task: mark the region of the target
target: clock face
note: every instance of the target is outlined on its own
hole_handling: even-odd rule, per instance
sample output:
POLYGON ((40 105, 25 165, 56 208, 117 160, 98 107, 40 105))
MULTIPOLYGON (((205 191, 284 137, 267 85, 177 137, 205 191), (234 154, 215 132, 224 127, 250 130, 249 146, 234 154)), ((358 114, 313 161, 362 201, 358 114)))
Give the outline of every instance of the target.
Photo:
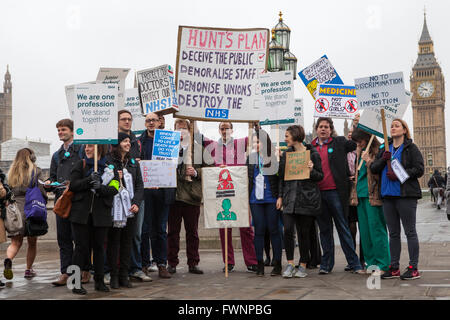
POLYGON ((429 97, 433 94, 434 90, 434 87, 432 83, 428 81, 424 82, 423 82, 419 85, 417 90, 419 95, 424 98, 429 97))

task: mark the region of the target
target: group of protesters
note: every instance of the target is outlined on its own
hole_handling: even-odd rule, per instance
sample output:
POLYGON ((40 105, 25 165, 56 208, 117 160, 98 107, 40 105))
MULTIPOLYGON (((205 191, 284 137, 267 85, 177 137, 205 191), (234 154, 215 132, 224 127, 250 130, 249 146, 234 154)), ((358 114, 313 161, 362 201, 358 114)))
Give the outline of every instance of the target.
MULTIPOLYGON (((335 262, 334 223, 347 263, 345 271, 361 274, 374 273, 384 279, 396 278, 419 279, 419 242, 416 230, 417 201, 422 195, 418 180, 424 173, 423 156, 411 139, 407 123, 401 119, 392 120, 388 145, 382 145, 368 133, 357 127, 357 117, 348 137, 336 136, 332 119, 324 117, 317 120, 315 125, 316 137, 310 144, 305 142, 305 129, 298 125, 288 126, 285 135, 287 150, 281 152, 273 146, 268 134, 256 124, 250 137, 233 139, 233 122, 219 123, 220 140, 212 140, 199 133, 188 119, 175 119, 173 130, 181 131, 179 162, 177 169, 177 188, 144 188, 139 161, 152 159, 155 130, 165 128, 164 116, 149 112, 145 118, 145 130, 138 139, 131 130, 133 118, 130 112, 121 109, 118 114, 118 143, 110 145, 73 144, 73 120, 61 119, 56 125, 62 145, 52 156, 49 178, 38 185, 44 197, 53 191, 56 202, 67 190, 74 193, 69 217, 56 216, 57 238, 60 256, 60 275, 52 284, 57 287, 66 285, 71 274, 71 264, 79 267, 81 284, 89 283, 93 269, 95 290, 105 292, 122 287, 132 288, 131 281, 151 282, 150 272, 157 272, 160 278, 167 279, 178 271, 181 223, 185 226, 188 273, 204 274, 200 267, 198 225, 202 200, 202 168, 210 166, 247 166, 251 226, 239 228, 243 255, 247 271, 263 277, 267 266, 272 266, 271 275, 287 278, 304 278, 315 268, 321 276, 332 272, 335 262), (310 178, 299 180, 285 180, 287 152, 301 152, 309 150, 310 157, 307 166, 310 178), (130 192, 131 202, 126 225, 116 225, 112 215, 114 197, 124 186, 130 192), (404 272, 400 273, 401 225, 404 229, 408 245, 409 263, 404 272), (400 164, 409 177, 401 183, 392 165, 393 160, 400 164), (201 161, 192 161, 191 150, 201 150, 201 161), (360 235, 359 258, 356 250, 357 227, 360 235), (299 248, 299 262, 293 260, 297 244, 299 248), (282 269, 282 253, 284 247, 287 263, 282 269)), ((43 179, 33 150, 27 148, 19 150, 2 184, 10 189, 23 215, 25 192, 32 181, 43 179)), ((37 276, 33 269, 37 237, 28 235, 26 230, 8 235, 11 239, 4 262, 4 277, 9 280, 13 278, 13 262, 26 236, 28 241, 25 278, 37 276)), ((225 271, 233 272, 235 265, 231 228, 219 229, 225 271)), ((87 294, 83 285, 71 289, 76 294, 87 294)))

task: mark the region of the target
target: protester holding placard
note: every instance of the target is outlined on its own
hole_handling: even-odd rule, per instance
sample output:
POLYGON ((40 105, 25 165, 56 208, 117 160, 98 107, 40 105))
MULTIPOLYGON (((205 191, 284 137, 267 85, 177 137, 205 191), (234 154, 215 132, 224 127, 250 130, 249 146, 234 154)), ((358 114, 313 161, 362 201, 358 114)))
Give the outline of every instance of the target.
MULTIPOLYGON (((200 134, 195 135, 195 140, 203 145, 213 158, 215 166, 234 166, 245 165, 246 159, 245 153, 247 149, 248 137, 237 139, 232 138, 233 130, 233 123, 229 122, 221 122, 219 125, 219 131, 221 138, 217 141, 209 139, 200 134)), ((254 235, 252 227, 241 227, 240 231, 242 250, 245 263, 249 272, 256 272, 257 267, 257 263, 254 245, 254 235)), ((227 231, 228 272, 234 271, 234 253, 232 243, 232 228, 228 228, 227 231)), ((224 229, 220 229, 219 232, 221 243, 223 260, 225 263, 225 234, 224 229)), ((225 266, 223 270, 225 273, 225 266)))
MULTIPOLYGON (((86 157, 82 160, 78 161, 73 169, 71 174, 69 190, 73 192, 72 205, 69 218, 72 224, 72 233, 74 238, 75 246, 73 257, 73 264, 77 265, 82 269, 85 263, 86 257, 90 252, 90 247, 92 244, 93 252, 95 291, 109 292, 109 288, 104 284, 104 245, 108 230, 112 225, 111 209, 113 204, 113 199, 119 190, 119 176, 116 168, 113 169, 114 176, 107 185, 102 184, 102 178, 106 165, 106 156, 108 149, 108 145, 98 145, 97 160, 98 171, 94 171, 94 159, 95 146, 89 143, 85 148, 86 157)), ((72 293, 84 295, 88 292, 82 287, 72 289, 72 293)))
POLYGON ((383 199, 383 209, 389 232, 389 240, 391 259, 391 263, 387 272, 382 275, 382 279, 398 278, 405 279, 416 279, 420 278, 420 274, 418 270, 419 250, 419 242, 416 229, 416 218, 417 202, 422 196, 421 190, 418 179, 424 174, 424 161, 421 153, 417 146, 413 143, 407 123, 401 119, 394 119, 391 124, 390 133, 391 137, 388 148, 380 151, 377 156, 376 160, 371 164, 370 169, 374 174, 381 174, 381 195, 383 199), (400 275, 400 267, 399 263, 401 248, 401 230, 400 221, 403 226, 407 240, 409 255, 409 265, 404 273, 400 275))
POLYGON ((272 153, 272 143, 267 133, 263 130, 257 130, 253 135, 253 147, 255 151, 249 157, 247 161, 249 185, 249 199, 255 233, 254 243, 257 260, 257 276, 264 276, 264 263, 263 256, 265 231, 269 229, 273 252, 273 269, 270 275, 281 275, 282 242, 279 225, 279 212, 276 207, 276 201, 278 197, 278 179, 276 167, 277 158, 272 153))
POLYGON ((203 272, 198 266, 200 261, 199 250, 198 224, 200 213, 200 208, 202 201, 202 172, 201 168, 212 164, 211 158, 208 162, 203 156, 203 162, 199 164, 194 164, 190 165, 186 164, 189 152, 191 152, 190 143, 190 129, 192 124, 187 120, 183 119, 177 119, 174 125, 174 129, 181 132, 181 139, 179 155, 180 160, 177 169, 177 186, 175 203, 171 206, 168 219, 168 269, 169 273, 176 273, 176 267, 179 263, 178 255, 180 247, 180 238, 181 224, 183 219, 186 233, 186 250, 188 269, 189 273, 198 274, 203 274, 203 272))
POLYGON ((331 272, 334 266, 334 250, 333 227, 333 219, 339 236, 340 242, 348 264, 354 273, 365 273, 356 254, 348 224, 348 209, 350 185, 348 164, 347 159, 347 153, 351 152, 356 149, 356 143, 341 136, 333 136, 334 126, 331 118, 322 117, 317 120, 315 127, 317 136, 312 143, 316 148, 320 155, 322 163, 322 168, 324 176, 323 180, 319 182, 319 187, 322 199, 322 214, 317 219, 320 231, 320 238, 323 252, 319 274, 327 274, 331 272))
POLYGON ((132 159, 139 160, 141 152, 141 144, 135 135, 131 130, 133 119, 131 112, 125 109, 118 111, 118 128, 119 132, 122 132, 126 134, 130 137, 130 145, 131 143, 130 152, 130 158, 132 159))
MULTIPOLYGON (((29 234, 26 225, 26 213, 25 213, 27 193, 27 189, 34 185, 39 185, 39 189, 46 202, 47 198, 46 192, 43 187, 38 181, 42 179, 42 170, 36 166, 36 156, 33 150, 27 148, 23 148, 18 151, 12 164, 8 172, 8 183, 13 194, 12 198, 17 204, 18 214, 21 215, 22 227, 14 231, 8 230, 8 236, 12 240, 6 251, 7 258, 4 261, 4 277, 9 280, 13 278, 12 261, 15 258, 23 243, 23 238, 27 237, 28 249, 27 247, 26 268, 24 277, 29 279, 35 277, 36 273, 33 269, 33 265, 37 252, 37 236, 29 234)), ((20 221, 19 217, 16 221, 20 221)))
POLYGON ((133 238, 136 232, 137 222, 139 211, 139 206, 142 201, 144 191, 140 167, 136 160, 131 157, 131 149, 130 136, 120 131, 118 137, 118 145, 112 145, 112 152, 107 158, 107 163, 114 165, 118 172, 121 186, 127 190, 131 199, 131 208, 123 208, 127 216, 125 227, 116 227, 110 228, 108 233, 107 252, 108 263, 111 269, 111 276, 110 285, 112 289, 118 289, 119 287, 125 287, 132 288, 128 278, 133 238))
POLYGON ((283 208, 284 236, 284 245, 288 264, 283 274, 284 278, 300 277, 302 278, 307 276, 306 269, 307 264, 311 261, 310 253, 311 245, 311 237, 310 233, 316 217, 320 216, 321 196, 319 191, 318 182, 323 179, 323 175, 321 161, 319 154, 311 144, 304 144, 305 132, 302 126, 294 125, 287 128, 284 139, 289 149, 281 155, 278 175, 279 177, 279 197, 276 204, 277 209, 283 208), (288 180, 286 173, 288 163, 287 159, 288 153, 300 153, 309 152, 310 158, 305 160, 309 173, 306 178, 302 179, 288 180), (294 259, 295 237, 295 230, 297 230, 297 237, 299 242, 300 256, 300 263, 298 269, 295 268, 294 259))
POLYGON ((361 129, 355 128, 352 133, 352 140, 358 144, 358 151, 357 164, 363 161, 360 169, 355 171, 355 184, 352 184, 352 188, 350 202, 351 205, 357 206, 357 212, 359 224, 360 240, 364 254, 364 259, 368 266, 378 266, 380 270, 375 273, 380 275, 389 270, 390 256, 386 223, 382 207, 383 204, 379 190, 380 186, 380 175, 372 173, 370 167, 379 151, 380 143, 375 137, 369 146, 371 139, 371 135, 361 129))
MULTIPOLYGON (((159 189, 144 189, 145 210, 144 219, 142 230, 142 241, 141 245, 142 265, 143 269, 150 268, 150 239, 151 243, 153 257, 158 267, 159 277, 164 278, 172 278, 166 267, 167 261, 167 223, 170 205, 174 202, 175 196, 175 189, 171 188, 163 188, 159 189)), ((152 160, 154 136, 156 129, 161 129, 161 122, 159 114, 151 113, 146 114, 145 123, 147 130, 140 136, 139 140, 142 146, 141 156, 141 160, 152 160)))

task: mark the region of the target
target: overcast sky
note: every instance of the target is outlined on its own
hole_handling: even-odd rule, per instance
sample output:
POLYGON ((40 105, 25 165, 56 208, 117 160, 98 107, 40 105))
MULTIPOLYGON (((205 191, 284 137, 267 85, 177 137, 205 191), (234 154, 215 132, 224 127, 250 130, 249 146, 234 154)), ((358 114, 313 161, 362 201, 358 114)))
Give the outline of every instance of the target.
MULTIPOLYGON (((100 67, 129 67, 131 71, 127 79, 127 87, 132 87, 134 71, 165 64, 175 66, 178 25, 237 28, 272 27, 278 22, 278 12, 282 10, 284 22, 292 29, 290 50, 298 59, 298 71, 326 54, 346 84, 353 85, 355 78, 384 73, 403 71, 406 87, 409 91, 409 77, 418 52, 418 42, 423 26, 423 12, 426 5, 428 29, 433 40, 436 56, 446 77, 450 77, 450 43, 448 39, 449 2, 443 0, 361 1, 343 0, 299 1, 246 1, 238 0, 216 1, 207 0, 187 1, 135 1, 131 0, 85 1, 24 1, 2 0, 0 4, 0 69, 1 81, 9 63, 13 86, 13 136, 20 138, 28 137, 52 142, 51 151, 56 150, 60 144, 57 138, 55 124, 58 120, 69 116, 63 86, 94 80, 100 67)), ((295 87, 295 97, 304 99, 306 131, 310 131, 313 119, 313 100, 297 76, 295 87)), ((212 137, 218 137, 217 124, 209 123, 201 126, 212 137)), ((247 132, 245 124, 236 125, 236 136, 242 136, 247 132)), ((450 116, 448 110, 446 114, 447 132, 447 146, 450 142, 450 116)), ((412 128, 412 112, 409 106, 405 118, 412 128)), ((342 134, 343 120, 336 120, 338 133, 342 134)), ((450 163, 450 148, 447 148, 447 162, 450 163)))

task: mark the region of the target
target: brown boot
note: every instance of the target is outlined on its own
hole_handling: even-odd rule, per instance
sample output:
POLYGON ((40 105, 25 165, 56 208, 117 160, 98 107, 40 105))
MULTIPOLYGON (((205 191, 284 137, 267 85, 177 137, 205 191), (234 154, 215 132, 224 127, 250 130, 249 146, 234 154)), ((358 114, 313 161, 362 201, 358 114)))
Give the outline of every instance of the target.
POLYGON ((162 266, 158 266, 159 272, 159 277, 162 278, 168 279, 172 277, 171 276, 166 267, 167 266, 160 265, 162 266))
POLYGON ((89 283, 91 276, 90 272, 88 271, 82 271, 82 275, 81 282, 82 284, 86 284, 89 283))
POLYGON ((57 286, 65 286, 67 284, 68 276, 69 278, 68 274, 61 274, 58 279, 58 280, 52 282, 52 285, 57 286))

